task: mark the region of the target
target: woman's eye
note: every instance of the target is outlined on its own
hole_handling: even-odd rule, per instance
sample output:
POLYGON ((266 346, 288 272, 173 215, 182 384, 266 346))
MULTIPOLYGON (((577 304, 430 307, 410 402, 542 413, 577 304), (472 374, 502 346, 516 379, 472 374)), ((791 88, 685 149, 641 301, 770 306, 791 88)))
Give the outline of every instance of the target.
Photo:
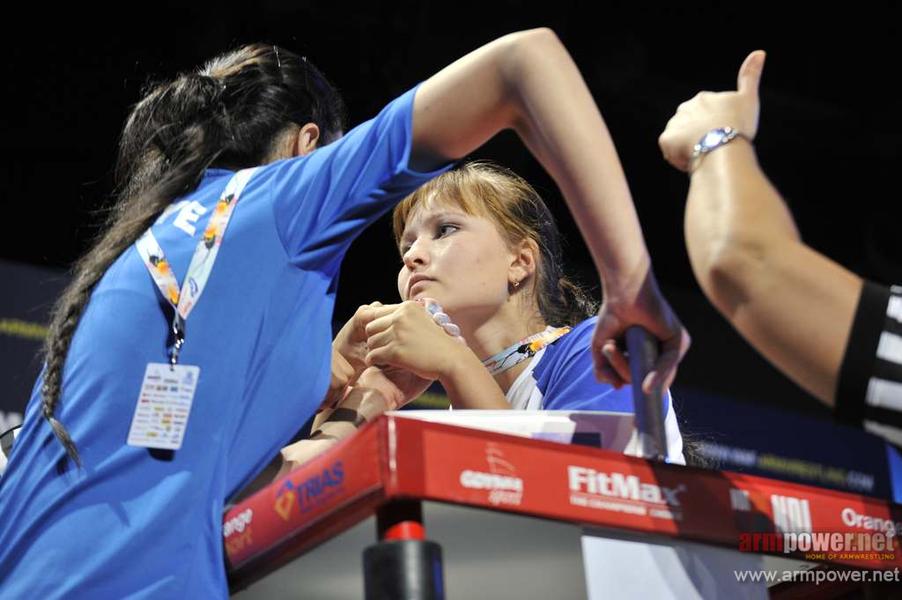
POLYGON ((455 225, 451 224, 442 224, 437 229, 438 233, 438 237, 443 237, 448 234, 459 229, 459 227, 455 225))

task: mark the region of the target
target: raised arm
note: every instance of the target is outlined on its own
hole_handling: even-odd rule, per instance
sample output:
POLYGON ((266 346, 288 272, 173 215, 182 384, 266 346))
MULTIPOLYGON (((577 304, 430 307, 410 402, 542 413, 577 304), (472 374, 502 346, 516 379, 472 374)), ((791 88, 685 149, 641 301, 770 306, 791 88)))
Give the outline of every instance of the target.
POLYGON ((706 296, 730 322, 766 358, 791 379, 824 402, 833 405, 838 376, 862 284, 861 278, 803 244, 785 203, 760 168, 752 142, 757 131, 759 106, 758 87, 765 57, 760 51, 751 53, 740 68, 736 92, 702 93, 680 106, 659 140, 665 158, 680 170, 692 170, 685 219, 685 236, 692 268, 706 296), (709 130, 731 126, 742 135, 704 155, 692 165, 692 148, 709 130))
POLYGON ((618 385, 628 378, 628 373, 616 373, 601 351, 606 342, 621 335, 628 325, 642 324, 664 343, 664 351, 647 385, 670 384, 681 356, 688 347, 688 336, 658 291, 650 265, 650 260, 622 169, 604 121, 574 63, 554 33, 544 28, 505 36, 460 59, 425 82, 418 91, 414 107, 412 167, 427 170, 445 161, 465 156, 502 129, 513 129, 557 182, 593 256, 603 286, 604 302, 593 345, 597 375, 618 385))

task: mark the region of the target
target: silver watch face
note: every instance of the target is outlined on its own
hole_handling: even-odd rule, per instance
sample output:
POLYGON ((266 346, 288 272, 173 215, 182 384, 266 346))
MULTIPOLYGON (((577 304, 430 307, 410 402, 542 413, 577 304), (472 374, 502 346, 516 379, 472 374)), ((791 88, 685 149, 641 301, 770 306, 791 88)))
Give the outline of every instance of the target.
POLYGON ((719 128, 711 131, 706 134, 699 143, 702 151, 710 149, 717 146, 728 135, 729 131, 724 128, 719 128))

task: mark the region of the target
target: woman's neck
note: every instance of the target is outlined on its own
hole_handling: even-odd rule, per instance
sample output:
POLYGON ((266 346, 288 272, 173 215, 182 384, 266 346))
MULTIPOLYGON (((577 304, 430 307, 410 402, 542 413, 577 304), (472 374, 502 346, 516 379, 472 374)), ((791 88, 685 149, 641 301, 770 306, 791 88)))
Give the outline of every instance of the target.
MULTIPOLYGON (((501 311, 489 319, 476 324, 458 323, 461 327, 461 334, 467 342, 471 350, 482 360, 490 357, 529 336, 542 331, 547 327, 540 315, 530 319, 517 311, 501 311)), ((494 376, 501 389, 506 393, 516 379, 529 364, 532 359, 528 359, 494 376)))

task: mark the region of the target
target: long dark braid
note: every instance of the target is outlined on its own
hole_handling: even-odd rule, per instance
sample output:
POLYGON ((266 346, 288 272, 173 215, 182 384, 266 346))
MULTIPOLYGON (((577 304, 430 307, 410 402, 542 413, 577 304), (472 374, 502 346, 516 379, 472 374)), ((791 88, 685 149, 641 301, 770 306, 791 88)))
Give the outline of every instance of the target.
POLYGON ((322 144, 338 137, 344 125, 344 106, 336 90, 311 63, 286 50, 256 43, 215 58, 202 69, 151 88, 131 112, 121 135, 116 170, 118 200, 111 210, 104 231, 86 255, 75 264, 73 279, 55 305, 44 349, 46 359, 42 389, 42 413, 69 456, 78 466, 82 465, 74 442, 61 422, 54 417, 62 391, 62 375, 70 343, 95 285, 118 257, 136 241, 174 199, 195 190, 208 166, 241 169, 270 161, 281 135, 309 122, 318 124, 322 144))

